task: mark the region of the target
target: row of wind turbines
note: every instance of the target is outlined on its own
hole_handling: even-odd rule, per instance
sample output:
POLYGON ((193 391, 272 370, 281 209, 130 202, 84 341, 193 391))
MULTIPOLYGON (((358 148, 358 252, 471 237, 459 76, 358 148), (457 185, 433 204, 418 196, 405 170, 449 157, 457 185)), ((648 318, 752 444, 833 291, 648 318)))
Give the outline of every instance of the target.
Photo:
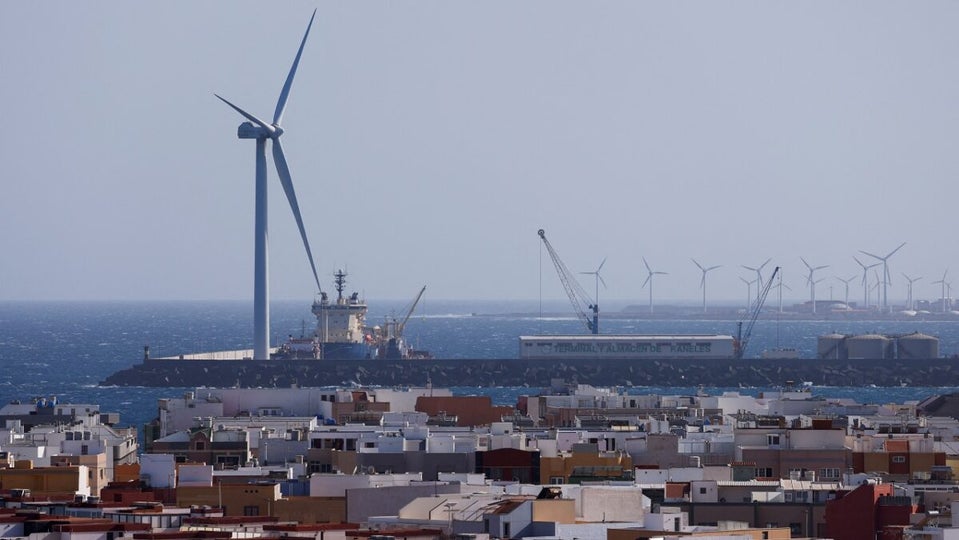
MULTIPOLYGON (((860 281, 863 288, 864 308, 870 308, 870 298, 873 291, 877 294, 877 305, 882 312, 889 312, 888 287, 892 282, 889 266, 889 259, 907 244, 904 242, 884 256, 861 250, 859 253, 876 261, 866 265, 857 255, 852 257, 862 270, 860 281), (870 288, 869 270, 873 270, 875 281, 870 288), (882 278, 875 268, 882 265, 882 278)), ((768 258, 761 264, 756 266, 740 265, 741 268, 755 273, 755 278, 751 280, 740 276, 739 278, 747 287, 747 306, 752 305, 752 286, 756 285, 757 296, 766 284, 763 275, 763 270, 773 259, 768 258)), ((816 278, 816 272, 827 269, 829 265, 812 266, 804 257, 799 258, 808 271, 805 280, 810 292, 810 301, 812 313, 816 314, 816 285, 822 283, 827 277, 816 278)), ((658 275, 668 275, 668 272, 653 269, 644 256, 642 259, 648 275, 640 288, 648 288, 650 313, 654 313, 653 288, 654 277, 658 275)), ((722 265, 705 266, 695 259, 690 259, 701 272, 700 287, 702 291, 702 304, 703 312, 707 312, 707 274, 724 266, 722 265)), ((948 308, 946 299, 951 296, 951 283, 946 280, 948 273, 948 267, 940 279, 931 284, 941 285, 942 312, 946 312, 948 308)), ((914 277, 902 273, 907 283, 907 296, 906 309, 911 310, 915 308, 913 293, 913 285, 924 278, 920 276, 914 277)), ((782 311, 782 289, 792 290, 783 281, 782 272, 779 272, 777 283, 771 286, 778 289, 779 301, 779 311, 782 311)), ((849 286, 859 275, 846 278, 835 276, 845 287, 845 304, 849 306, 849 286)), ((600 266, 596 271, 582 273, 599 275, 600 266)))

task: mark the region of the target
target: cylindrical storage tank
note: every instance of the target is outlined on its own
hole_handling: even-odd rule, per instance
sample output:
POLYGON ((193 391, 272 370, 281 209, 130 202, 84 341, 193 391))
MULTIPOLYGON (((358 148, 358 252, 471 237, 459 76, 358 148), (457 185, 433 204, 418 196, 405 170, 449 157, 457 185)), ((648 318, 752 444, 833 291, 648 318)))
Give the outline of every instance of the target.
POLYGON ((831 333, 819 337, 817 344, 817 358, 830 359, 846 359, 844 343, 846 336, 836 333, 831 333))
POLYGON ((939 339, 935 337, 917 332, 909 335, 902 336, 898 338, 898 359, 933 359, 939 357, 939 339))
POLYGON ((891 342, 889 338, 876 334, 865 334, 851 337, 846 340, 846 347, 849 359, 885 359, 891 342))

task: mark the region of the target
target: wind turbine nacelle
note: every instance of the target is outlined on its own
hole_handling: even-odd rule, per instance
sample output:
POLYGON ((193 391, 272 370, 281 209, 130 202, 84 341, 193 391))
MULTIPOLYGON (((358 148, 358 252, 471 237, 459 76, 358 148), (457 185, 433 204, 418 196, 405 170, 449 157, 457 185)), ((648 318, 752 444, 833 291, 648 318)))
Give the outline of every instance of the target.
POLYGON ((240 124, 237 131, 238 138, 243 139, 249 139, 270 138, 271 133, 266 129, 249 122, 245 122, 240 124))

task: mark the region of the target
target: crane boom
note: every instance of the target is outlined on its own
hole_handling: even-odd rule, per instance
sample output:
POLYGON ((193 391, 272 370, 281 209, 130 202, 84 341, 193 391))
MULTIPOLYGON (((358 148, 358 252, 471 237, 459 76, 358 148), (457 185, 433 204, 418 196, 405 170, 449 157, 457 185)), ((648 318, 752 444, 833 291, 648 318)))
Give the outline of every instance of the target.
POLYGON ((745 333, 742 332, 742 320, 738 324, 739 328, 738 332, 739 336, 737 337, 735 355, 737 359, 743 359, 745 351, 750 339, 753 327, 761 311, 776 276, 781 268, 777 266, 763 288, 760 294, 758 294, 755 302, 747 314, 748 322, 745 333))
POLYGON ((576 313, 583 321, 589 331, 593 334, 598 334, 598 304, 592 301, 588 295, 563 262, 546 237, 544 229, 539 229, 538 234, 546 248, 568 297, 576 313), (583 307, 584 303, 593 314, 589 315, 583 307))
POLYGON ((423 286, 414 300, 411 306, 407 312, 403 319, 397 326, 396 331, 397 335, 401 336, 406 324, 410 318, 424 293, 426 289, 426 286, 423 286))

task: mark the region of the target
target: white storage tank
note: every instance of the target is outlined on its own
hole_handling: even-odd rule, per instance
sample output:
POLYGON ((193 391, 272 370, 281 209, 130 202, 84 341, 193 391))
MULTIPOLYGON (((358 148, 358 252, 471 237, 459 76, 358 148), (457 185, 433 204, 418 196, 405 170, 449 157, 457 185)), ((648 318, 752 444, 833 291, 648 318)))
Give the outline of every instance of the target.
POLYGON ((830 359, 846 359, 845 345, 844 343, 846 336, 838 333, 834 333, 823 335, 818 338, 817 347, 817 358, 830 359))
POLYGON ((847 354, 849 359, 884 359, 890 357, 890 349, 892 341, 885 336, 876 334, 865 334, 849 337, 846 341, 846 346, 847 354))
POLYGON ((917 332, 915 333, 898 337, 898 359, 931 359, 939 357, 939 339, 935 337, 917 332))

